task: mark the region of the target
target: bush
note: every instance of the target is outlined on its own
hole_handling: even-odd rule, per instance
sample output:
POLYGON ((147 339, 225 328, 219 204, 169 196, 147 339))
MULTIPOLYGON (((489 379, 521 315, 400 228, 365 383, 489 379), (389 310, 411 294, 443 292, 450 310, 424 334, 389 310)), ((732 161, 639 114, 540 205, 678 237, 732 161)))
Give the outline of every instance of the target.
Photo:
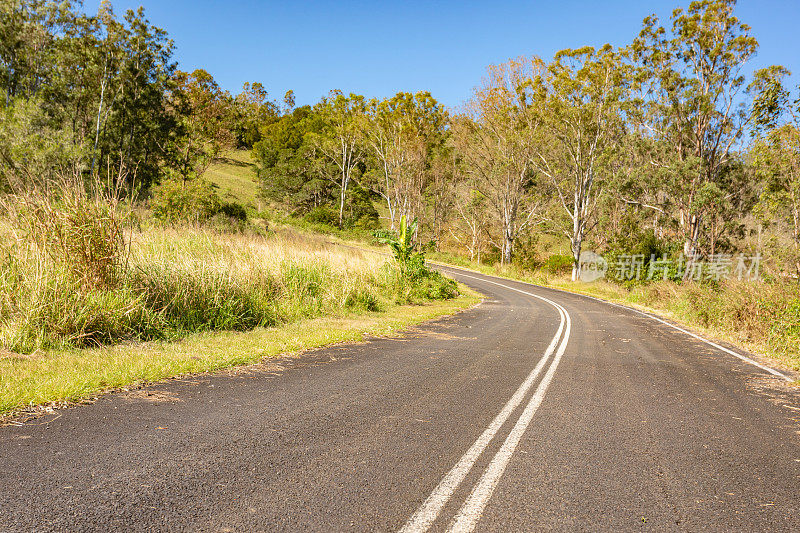
POLYGON ((156 218, 165 222, 174 223, 182 221, 199 223, 207 221, 221 210, 222 204, 216 192, 209 183, 201 179, 184 182, 170 179, 164 181, 153 189, 150 201, 150 205, 156 218))
POLYGON ((573 256, 557 254, 548 257, 541 265, 541 269, 546 272, 552 274, 560 274, 571 273, 574 263, 573 256))
POLYGON ((243 222, 247 220, 247 213, 244 206, 236 202, 226 202, 221 204, 216 214, 222 215, 234 220, 243 222))
POLYGON ((316 224, 334 227, 338 224, 338 213, 334 211, 334 209, 329 206, 320 206, 312 209, 303 216, 303 220, 311 224, 316 224))
POLYGON ((437 271, 430 270, 425 263, 423 253, 414 251, 415 245, 412 239, 418 223, 417 219, 407 225, 405 216, 402 216, 400 222, 400 233, 381 231, 377 231, 373 234, 378 241, 389 245, 400 269, 400 295, 398 300, 402 302, 417 302, 432 299, 450 299, 458 295, 457 285, 454 280, 447 278, 437 271))

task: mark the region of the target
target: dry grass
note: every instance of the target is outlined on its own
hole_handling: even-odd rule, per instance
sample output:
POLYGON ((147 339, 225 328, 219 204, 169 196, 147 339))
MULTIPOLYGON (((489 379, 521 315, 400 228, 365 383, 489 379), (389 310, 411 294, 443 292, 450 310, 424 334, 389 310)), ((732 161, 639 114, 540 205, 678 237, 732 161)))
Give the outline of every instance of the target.
POLYGON ((79 185, 67 184, 53 191, 3 197, 5 216, 1 231, 8 235, 0 244, 0 348, 23 354, 45 349, 95 346, 133 340, 175 339, 201 331, 232 330, 241 331, 295 321, 302 318, 356 311, 379 311, 396 302, 420 301, 451 297, 455 291, 443 279, 409 280, 386 258, 328 244, 320 237, 283 231, 279 234, 223 233, 198 227, 125 229, 131 219, 117 202, 102 194, 87 194, 79 185))
MULTIPOLYGON (((397 305, 456 297, 454 282, 433 275, 419 281, 403 278, 393 261, 379 255, 326 242, 325 238, 284 229, 276 234, 223 233, 198 227, 131 229, 120 206, 103 198, 65 190, 59 195, 5 196, 5 215, 0 221, 0 298, 0 412, 43 402, 82 399, 106 388, 247 363, 267 355, 349 339, 412 322, 431 313, 397 305), (301 323, 317 329, 302 331, 301 323), (325 316, 324 322, 307 322, 325 316)), ((434 315, 453 309, 448 302, 431 311, 434 315)))

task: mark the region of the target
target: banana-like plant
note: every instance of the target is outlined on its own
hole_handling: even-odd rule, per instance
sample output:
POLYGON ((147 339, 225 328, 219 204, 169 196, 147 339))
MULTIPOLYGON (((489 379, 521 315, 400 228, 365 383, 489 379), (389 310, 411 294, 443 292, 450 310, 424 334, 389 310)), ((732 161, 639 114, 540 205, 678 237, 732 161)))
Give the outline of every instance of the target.
POLYGON ((409 224, 406 223, 406 216, 403 215, 400 221, 398 234, 385 236, 378 239, 381 243, 388 244, 392 250, 399 265, 402 274, 406 275, 408 265, 414 254, 414 248, 413 237, 416 232, 418 225, 418 219, 416 218, 409 224))

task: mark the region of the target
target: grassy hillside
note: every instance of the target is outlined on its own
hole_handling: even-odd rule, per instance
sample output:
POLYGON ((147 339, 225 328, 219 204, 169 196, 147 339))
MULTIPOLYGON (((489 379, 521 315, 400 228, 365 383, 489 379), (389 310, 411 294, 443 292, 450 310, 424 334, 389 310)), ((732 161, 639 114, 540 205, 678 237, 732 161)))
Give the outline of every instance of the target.
POLYGON ((208 168, 205 176, 212 184, 216 186, 221 197, 228 201, 235 201, 256 210, 261 210, 264 204, 258 197, 258 185, 256 177, 255 166, 248 150, 235 150, 228 152, 208 168))

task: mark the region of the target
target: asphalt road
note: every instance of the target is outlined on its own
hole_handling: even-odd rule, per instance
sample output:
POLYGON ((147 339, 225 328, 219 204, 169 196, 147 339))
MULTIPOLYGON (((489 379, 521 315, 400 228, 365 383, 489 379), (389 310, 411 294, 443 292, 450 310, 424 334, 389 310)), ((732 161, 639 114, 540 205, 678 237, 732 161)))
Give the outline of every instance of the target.
POLYGON ((800 531, 800 392, 777 375, 636 312, 574 295, 447 269, 455 277, 487 295, 483 304, 452 317, 433 321, 397 337, 323 349, 234 372, 156 384, 138 392, 109 394, 91 405, 62 410, 18 426, 0 427, 0 531, 390 531, 685 530, 800 531))

